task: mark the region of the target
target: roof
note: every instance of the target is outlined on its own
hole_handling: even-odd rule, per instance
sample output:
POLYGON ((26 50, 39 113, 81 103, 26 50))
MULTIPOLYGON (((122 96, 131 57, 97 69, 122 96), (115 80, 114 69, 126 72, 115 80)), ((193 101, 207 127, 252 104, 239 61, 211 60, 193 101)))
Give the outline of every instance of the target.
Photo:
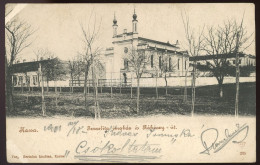
MULTIPOLYGON (((190 57, 189 60, 192 61, 197 60, 195 61, 206 60, 216 59, 227 58, 235 58, 236 56, 237 55, 233 53, 231 54, 224 54, 212 55, 208 55, 198 56, 190 57)), ((243 57, 248 55, 244 54, 240 53, 239 56, 239 57, 243 57)))
POLYGON ((148 41, 146 42, 151 42, 163 45, 172 47, 177 48, 179 48, 175 45, 173 45, 168 42, 169 43, 159 41, 146 38, 140 37, 138 37, 139 40, 148 41))
MULTIPOLYGON (((181 55, 190 56, 186 53, 188 52, 180 51, 167 50, 168 53, 173 53, 174 54, 181 55)), ((150 46, 149 48, 155 49, 155 48, 159 51, 166 51, 166 49, 153 47, 150 46)))
MULTIPOLYGON (((13 71, 11 72, 16 73, 22 73, 29 72, 38 71, 39 65, 40 62, 43 66, 44 65, 50 61, 55 59, 47 59, 49 60, 34 61, 30 62, 18 63, 13 65, 12 67, 13 71)), ((67 62, 65 61, 61 61, 65 66, 67 62)))
POLYGON ((39 67, 39 63, 43 64, 48 62, 49 61, 51 60, 40 60, 42 61, 37 61, 27 62, 14 64, 12 67, 13 71, 13 73, 20 73, 24 72, 37 71, 39 67))

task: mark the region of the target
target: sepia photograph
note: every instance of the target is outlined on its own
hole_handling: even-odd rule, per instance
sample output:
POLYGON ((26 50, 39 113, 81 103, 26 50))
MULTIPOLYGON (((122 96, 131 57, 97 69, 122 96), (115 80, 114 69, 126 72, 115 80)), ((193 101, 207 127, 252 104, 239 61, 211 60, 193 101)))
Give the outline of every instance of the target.
POLYGON ((8 3, 5 6, 5 89, 7 162, 12 163, 156 163, 160 162, 171 163, 256 162, 256 80, 255 5, 250 3, 112 3, 8 3))

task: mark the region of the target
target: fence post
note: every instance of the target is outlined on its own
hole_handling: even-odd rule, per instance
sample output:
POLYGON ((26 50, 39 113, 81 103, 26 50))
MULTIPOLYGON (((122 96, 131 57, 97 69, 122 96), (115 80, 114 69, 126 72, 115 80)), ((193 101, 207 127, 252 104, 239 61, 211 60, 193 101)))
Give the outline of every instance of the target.
POLYGON ((103 86, 102 82, 102 78, 101 80, 101 86, 100 84, 101 88, 101 94, 102 92, 102 84, 103 86))
POLYGON ((112 97, 112 92, 113 94, 112 89, 112 71, 111 73, 111 84, 110 82, 111 90, 111 99, 112 97))
POLYGON ((120 83, 119 81, 120 85, 119 83, 120 87, 120 95, 121 93, 121 83, 122 85, 121 80, 121 71, 120 73, 120 83))
POLYGON ((87 83, 87 93, 89 96, 89 87, 90 83, 88 83, 88 79, 86 83, 87 83))
POLYGON ((132 71, 131 73, 131 100, 132 98, 132 71))

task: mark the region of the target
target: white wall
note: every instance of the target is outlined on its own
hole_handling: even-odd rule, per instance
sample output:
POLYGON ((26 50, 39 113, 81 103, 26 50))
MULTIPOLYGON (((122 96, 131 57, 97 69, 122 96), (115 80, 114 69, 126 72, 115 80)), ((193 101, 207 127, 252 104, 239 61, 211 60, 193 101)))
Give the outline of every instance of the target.
MULTIPOLYGON (((216 85, 218 84, 218 83, 215 77, 200 77, 196 79, 196 86, 216 85)), ((168 86, 181 87, 183 87, 185 84, 185 77, 169 77, 168 79, 167 77, 168 86)), ((156 85, 156 78, 141 78, 140 81, 140 86, 143 87, 155 87, 156 85)), ((240 82, 256 82, 256 77, 240 77, 240 82)), ((161 78, 157 78, 157 86, 159 87, 163 87, 165 86, 165 82, 164 78, 160 77, 161 78)), ((225 77, 224 80, 224 84, 233 83, 235 83, 235 77, 225 77)), ((69 87, 69 82, 68 80, 66 81, 57 81, 57 86, 65 87, 69 87)), ((187 86, 191 86, 191 77, 187 77, 187 86)), ((135 78, 132 79, 132 84, 133 86, 137 86, 137 82, 135 78)), ((50 81, 49 83, 49 87, 54 87, 54 81, 50 81)), ((129 83, 131 82, 131 78, 129 77, 128 76, 127 82, 129 83)), ((119 84, 113 84, 114 88, 116 86, 119 86, 119 84)), ((107 80, 108 84, 110 84, 110 80, 107 80)), ((44 82, 44 86, 46 86, 46 82, 44 82)), ((123 78, 121 80, 123 83, 123 78)), ((120 81, 119 79, 118 82, 120 81)))

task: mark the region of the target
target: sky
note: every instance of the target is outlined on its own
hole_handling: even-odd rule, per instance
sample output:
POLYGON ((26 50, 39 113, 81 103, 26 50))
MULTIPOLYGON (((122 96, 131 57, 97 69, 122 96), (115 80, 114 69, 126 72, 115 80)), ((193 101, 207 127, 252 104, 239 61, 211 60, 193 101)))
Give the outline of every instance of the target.
MULTIPOLYGON (((118 34, 122 33, 125 28, 128 32, 132 31, 132 16, 135 9, 137 15, 139 36, 164 42, 168 41, 173 44, 178 40, 182 49, 186 49, 185 40, 185 33, 181 13, 185 11, 189 16, 191 26, 198 29, 204 26, 206 27, 222 25, 225 20, 234 19, 240 22, 245 11, 244 20, 244 24, 250 34, 255 32, 255 7, 253 4, 237 3, 202 4, 204 3, 196 4, 191 3, 189 4, 130 4, 125 3, 123 4, 29 4, 18 13, 15 17, 28 23, 36 30, 32 37, 33 42, 31 46, 26 49, 19 55, 19 59, 25 59, 30 62, 36 58, 33 51, 41 48, 48 49, 54 53, 58 57, 63 60, 67 60, 76 56, 78 52, 82 50, 82 33, 80 27, 80 22, 86 25, 93 23, 94 14, 96 17, 96 22, 100 24, 98 43, 104 49, 112 46, 113 25, 114 12, 116 16, 118 27, 118 34)), ((255 43, 246 50, 246 53, 255 54, 255 43)))

